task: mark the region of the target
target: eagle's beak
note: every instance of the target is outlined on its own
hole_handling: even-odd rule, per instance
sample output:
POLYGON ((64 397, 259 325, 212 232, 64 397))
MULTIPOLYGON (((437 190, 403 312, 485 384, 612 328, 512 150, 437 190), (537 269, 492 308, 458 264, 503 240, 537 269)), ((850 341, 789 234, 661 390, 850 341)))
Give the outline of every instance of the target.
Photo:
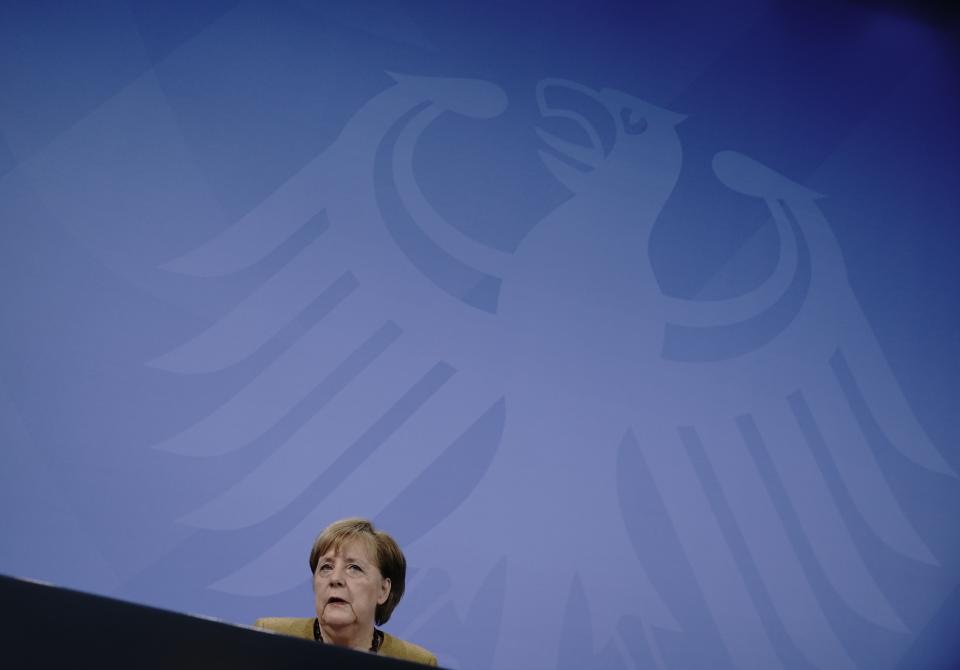
POLYGON ((562 119, 578 127, 587 138, 587 144, 575 141, 543 128, 535 128, 539 137, 552 152, 568 163, 574 162, 589 170, 595 169, 603 159, 604 151, 601 140, 593 123, 580 111, 570 106, 559 105, 551 102, 551 95, 562 92, 572 101, 579 101, 586 104, 599 105, 596 91, 575 82, 554 78, 541 80, 537 85, 536 92, 538 107, 544 119, 562 119))

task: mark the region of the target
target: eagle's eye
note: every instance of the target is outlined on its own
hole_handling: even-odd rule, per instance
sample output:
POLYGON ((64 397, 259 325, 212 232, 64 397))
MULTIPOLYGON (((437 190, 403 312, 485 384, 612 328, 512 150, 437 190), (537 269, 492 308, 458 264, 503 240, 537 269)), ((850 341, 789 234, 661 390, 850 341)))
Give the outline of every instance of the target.
POLYGON ((630 135, 637 135, 642 133, 647 129, 648 125, 647 121, 644 117, 640 117, 634 120, 634 109, 627 107, 621 108, 621 119, 625 132, 630 135))

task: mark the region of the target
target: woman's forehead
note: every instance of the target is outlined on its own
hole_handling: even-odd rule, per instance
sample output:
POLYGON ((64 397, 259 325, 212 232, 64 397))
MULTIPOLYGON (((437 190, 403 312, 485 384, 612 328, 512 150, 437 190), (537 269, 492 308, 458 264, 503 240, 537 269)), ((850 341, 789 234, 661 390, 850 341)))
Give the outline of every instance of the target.
POLYGON ((324 551, 321 557, 326 558, 340 557, 343 558, 351 558, 374 562, 374 549, 372 541, 366 538, 358 537, 347 537, 340 538, 324 551))

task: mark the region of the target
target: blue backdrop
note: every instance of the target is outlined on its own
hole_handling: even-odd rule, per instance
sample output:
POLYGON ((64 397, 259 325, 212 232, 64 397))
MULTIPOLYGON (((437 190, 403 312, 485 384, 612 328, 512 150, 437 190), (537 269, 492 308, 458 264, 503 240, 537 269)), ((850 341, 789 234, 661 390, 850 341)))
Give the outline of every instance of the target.
POLYGON ((324 525, 343 516, 366 515, 401 541, 411 565, 407 594, 386 630, 428 647, 456 668, 947 668, 957 657, 960 567, 960 387, 960 233, 960 71, 955 32, 942 17, 830 1, 615 3, 231 2, 4 2, 0 11, 0 519, 0 571, 239 623, 270 615, 311 616, 308 547, 324 525))

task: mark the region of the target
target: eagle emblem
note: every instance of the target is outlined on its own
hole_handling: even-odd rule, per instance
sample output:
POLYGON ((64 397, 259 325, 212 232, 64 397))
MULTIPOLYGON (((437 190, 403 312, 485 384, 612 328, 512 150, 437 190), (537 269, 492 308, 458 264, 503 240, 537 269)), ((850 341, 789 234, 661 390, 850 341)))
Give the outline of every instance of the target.
POLYGON ((688 300, 664 295, 650 260, 650 233, 677 184, 684 152, 676 128, 682 116, 622 92, 552 78, 539 82, 535 94, 543 118, 571 132, 539 129, 544 167, 571 195, 535 225, 512 252, 481 244, 447 222, 418 183, 414 157, 420 139, 443 114, 490 120, 508 107, 505 92, 487 81, 398 75, 350 119, 335 142, 234 225, 164 266, 171 272, 203 279, 245 271, 296 238, 297 252, 209 328, 149 363, 172 374, 196 375, 235 367, 264 351, 270 352, 222 405, 156 446, 181 458, 230 458, 273 430, 275 449, 258 453, 244 473, 180 521, 217 537, 257 536, 203 586, 239 599, 271 599, 306 584, 305 551, 316 532, 334 518, 368 515, 399 538, 413 567, 405 634, 437 650, 449 664, 465 668, 678 667, 686 644, 715 649, 718 667, 782 667, 784 645, 811 668, 855 667, 830 611, 840 608, 891 634, 906 633, 903 619, 867 567, 858 529, 910 562, 937 563, 878 463, 871 435, 882 435, 900 455, 934 475, 954 475, 910 410, 847 280, 842 252, 810 189, 742 154, 729 150, 712 157, 713 175, 732 193, 764 203, 780 243, 775 271, 744 295, 722 300, 688 300))

